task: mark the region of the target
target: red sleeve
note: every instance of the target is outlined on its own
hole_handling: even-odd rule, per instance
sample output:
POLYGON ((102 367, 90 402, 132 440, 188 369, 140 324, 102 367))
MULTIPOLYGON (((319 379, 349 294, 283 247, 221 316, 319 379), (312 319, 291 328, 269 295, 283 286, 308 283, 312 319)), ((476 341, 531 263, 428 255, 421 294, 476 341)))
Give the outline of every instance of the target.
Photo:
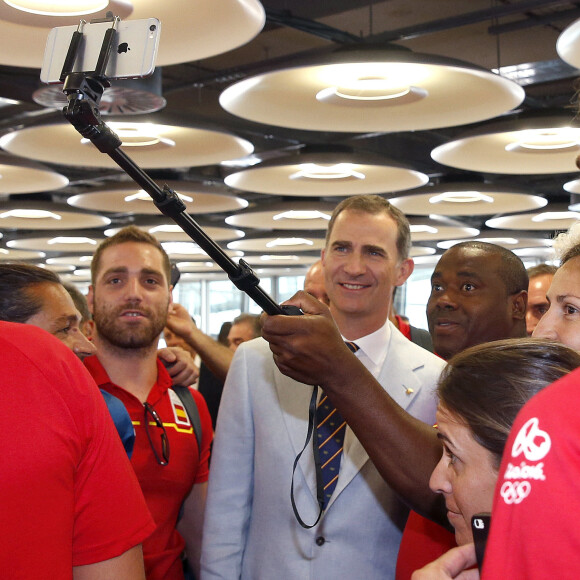
POLYGON ((75 483, 76 509, 74 535, 74 554, 73 565, 78 566, 105 560, 119 555, 143 541, 154 529, 155 525, 147 508, 139 484, 116 431, 102 396, 88 373, 82 367, 82 377, 76 376, 80 389, 85 385, 90 395, 80 408, 75 408, 71 401, 71 412, 77 417, 82 417, 83 421, 78 422, 79 429, 86 440, 86 446, 78 467, 75 483))

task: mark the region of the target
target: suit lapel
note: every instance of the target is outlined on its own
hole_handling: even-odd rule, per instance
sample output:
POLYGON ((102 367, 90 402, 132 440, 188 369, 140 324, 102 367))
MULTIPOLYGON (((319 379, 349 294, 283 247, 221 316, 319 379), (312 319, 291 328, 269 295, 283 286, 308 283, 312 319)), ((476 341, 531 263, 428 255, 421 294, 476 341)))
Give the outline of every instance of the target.
MULTIPOLYGON (((295 457, 301 452, 305 444, 308 428, 308 413, 313 387, 300 383, 283 375, 275 369, 274 373, 276 390, 280 406, 283 423, 288 435, 295 457)), ((314 499, 316 498, 316 479, 312 448, 312 440, 310 440, 296 469, 302 472, 314 499)))

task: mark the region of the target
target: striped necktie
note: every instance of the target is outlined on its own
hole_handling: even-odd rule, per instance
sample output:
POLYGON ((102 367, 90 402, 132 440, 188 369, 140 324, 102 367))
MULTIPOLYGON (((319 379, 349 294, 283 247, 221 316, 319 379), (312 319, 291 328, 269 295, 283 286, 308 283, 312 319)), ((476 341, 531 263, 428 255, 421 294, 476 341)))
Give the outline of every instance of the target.
MULTIPOLYGON (((324 509, 327 505, 337 484, 343 447, 346 423, 340 414, 323 392, 316 411, 317 438, 324 493, 324 509)), ((350 342, 345 343, 354 354, 360 348, 356 345, 350 342)))

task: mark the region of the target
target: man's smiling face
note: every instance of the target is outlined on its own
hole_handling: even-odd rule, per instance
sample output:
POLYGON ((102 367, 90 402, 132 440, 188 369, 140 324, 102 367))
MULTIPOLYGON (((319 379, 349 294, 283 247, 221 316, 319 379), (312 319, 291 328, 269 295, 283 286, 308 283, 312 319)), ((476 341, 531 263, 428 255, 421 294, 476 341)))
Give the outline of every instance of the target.
POLYGON ((358 319, 363 323, 365 332, 371 332, 381 327, 387 319, 393 290, 395 286, 403 283, 412 270, 412 260, 400 261, 397 249, 397 224, 387 213, 373 214, 355 210, 345 210, 337 216, 327 246, 322 254, 325 277, 325 286, 331 302, 331 309, 340 327, 342 318, 358 319))

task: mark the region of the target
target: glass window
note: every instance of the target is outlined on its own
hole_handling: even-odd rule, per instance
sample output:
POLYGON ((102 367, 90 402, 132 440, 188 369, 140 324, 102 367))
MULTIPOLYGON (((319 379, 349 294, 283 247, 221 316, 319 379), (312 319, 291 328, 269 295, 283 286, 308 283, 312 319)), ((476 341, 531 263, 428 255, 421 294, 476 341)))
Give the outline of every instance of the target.
POLYGON ((207 282, 208 302, 208 326, 206 332, 213 336, 217 336, 221 327, 224 322, 230 322, 242 312, 243 304, 244 294, 239 290, 228 280, 213 280, 207 282))
POLYGON ((180 281, 173 290, 173 300, 183 306, 195 320, 197 325, 201 327, 202 315, 202 281, 190 281, 188 282, 180 281))
POLYGON ((278 278, 278 299, 279 303, 289 299, 299 290, 303 290, 305 275, 299 276, 282 276, 278 278))
POLYGON ((413 273, 404 286, 405 294, 405 314, 409 319, 411 324, 417 328, 428 329, 426 313, 426 306, 431 290, 431 283, 430 279, 433 271, 433 267, 421 268, 416 267, 413 273))

